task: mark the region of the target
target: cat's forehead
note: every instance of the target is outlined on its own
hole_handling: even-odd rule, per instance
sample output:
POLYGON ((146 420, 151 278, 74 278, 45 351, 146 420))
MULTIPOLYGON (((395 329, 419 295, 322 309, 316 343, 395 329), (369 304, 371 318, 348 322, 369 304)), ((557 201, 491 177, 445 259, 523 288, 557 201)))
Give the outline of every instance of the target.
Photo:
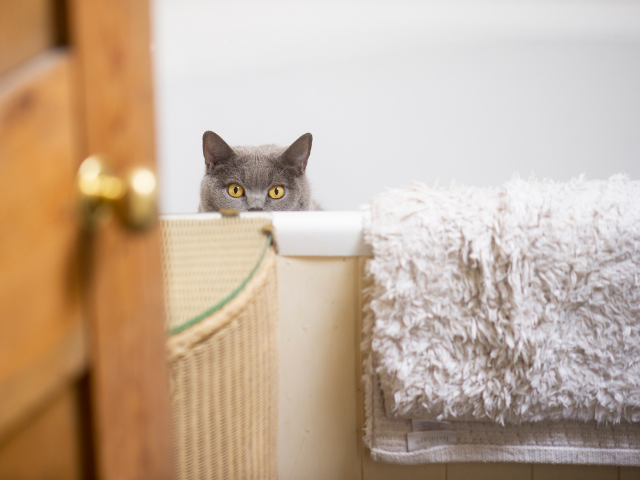
POLYGON ((230 181, 239 181, 245 188, 256 189, 267 189, 271 187, 274 182, 287 182, 289 176, 277 159, 287 148, 275 145, 263 145, 254 147, 236 146, 232 147, 236 154, 232 161, 222 166, 217 175, 219 179, 226 183, 230 181))
POLYGON ((273 144, 267 144, 269 145, 253 146, 236 146, 232 147, 237 155, 237 159, 239 160, 251 162, 275 161, 287 148, 273 144))

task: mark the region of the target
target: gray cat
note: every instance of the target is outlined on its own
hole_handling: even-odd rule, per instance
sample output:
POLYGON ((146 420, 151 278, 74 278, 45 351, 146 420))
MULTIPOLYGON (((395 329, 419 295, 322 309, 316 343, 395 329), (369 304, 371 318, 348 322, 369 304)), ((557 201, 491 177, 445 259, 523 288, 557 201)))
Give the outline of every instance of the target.
POLYGON ((205 161, 205 174, 201 183, 199 212, 218 211, 222 209, 235 209, 242 211, 320 210, 319 205, 312 199, 310 187, 305 172, 312 145, 312 136, 309 132, 303 135, 287 148, 274 145, 266 145, 254 147, 241 146, 231 147, 219 136, 214 132, 206 131, 203 136, 203 150, 205 161))

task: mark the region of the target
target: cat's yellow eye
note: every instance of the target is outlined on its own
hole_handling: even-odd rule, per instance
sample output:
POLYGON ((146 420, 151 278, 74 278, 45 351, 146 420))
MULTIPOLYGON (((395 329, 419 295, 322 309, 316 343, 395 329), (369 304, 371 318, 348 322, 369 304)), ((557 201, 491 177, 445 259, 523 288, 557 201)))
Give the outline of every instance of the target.
POLYGON ((233 183, 228 186, 228 193, 233 197, 237 198, 242 196, 244 192, 244 191, 243 187, 235 183, 233 183))
POLYGON ((270 197, 274 199, 278 199, 282 197, 284 194, 284 187, 280 185, 276 185, 276 186, 271 187, 268 192, 270 197))

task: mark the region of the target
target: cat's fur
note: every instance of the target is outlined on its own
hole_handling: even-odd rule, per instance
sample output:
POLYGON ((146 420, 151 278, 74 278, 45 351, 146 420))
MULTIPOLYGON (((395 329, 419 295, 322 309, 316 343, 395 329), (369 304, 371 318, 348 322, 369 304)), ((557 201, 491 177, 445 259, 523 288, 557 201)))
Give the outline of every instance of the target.
POLYGON ((308 133, 304 134, 288 147, 273 145, 251 146, 237 146, 231 147, 216 133, 208 131, 203 134, 203 150, 205 161, 205 174, 201 183, 199 212, 219 211, 221 209, 236 209, 240 211, 321 210, 312 197, 309 183, 306 177, 305 172, 312 145, 312 135, 308 133), (280 184, 286 191, 280 199, 271 199, 268 194, 269 188, 280 184), (241 197, 235 198, 228 193, 228 186, 234 183, 243 187, 244 193, 241 197))

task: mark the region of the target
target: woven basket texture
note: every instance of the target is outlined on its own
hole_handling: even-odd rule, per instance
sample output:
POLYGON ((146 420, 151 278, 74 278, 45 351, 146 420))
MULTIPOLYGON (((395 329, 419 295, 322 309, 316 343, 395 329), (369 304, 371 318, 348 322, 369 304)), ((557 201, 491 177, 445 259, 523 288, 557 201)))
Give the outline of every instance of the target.
POLYGON ((167 325, 169 330, 179 327, 191 319, 222 302, 247 278, 262 256, 268 237, 260 231, 264 226, 272 224, 269 218, 242 219, 238 217, 231 218, 194 220, 165 220, 161 222, 162 230, 164 279, 167 325))
POLYGON ((162 221, 167 312, 167 329, 172 333, 166 342, 171 374, 173 429, 178 479, 277 479, 277 393, 278 384, 277 323, 278 317, 276 255, 261 227, 271 224, 269 219, 211 218, 202 220, 166 220, 162 221))

